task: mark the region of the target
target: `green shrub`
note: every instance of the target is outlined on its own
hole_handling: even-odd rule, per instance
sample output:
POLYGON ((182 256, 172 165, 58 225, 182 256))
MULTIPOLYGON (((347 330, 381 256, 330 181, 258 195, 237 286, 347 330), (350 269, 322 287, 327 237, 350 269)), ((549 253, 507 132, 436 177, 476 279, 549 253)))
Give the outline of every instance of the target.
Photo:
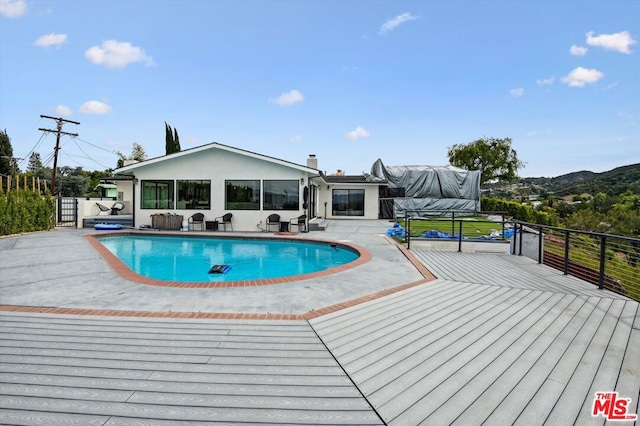
POLYGON ((0 235, 9 235, 36 231, 49 230, 55 228, 55 199, 48 194, 43 197, 35 191, 29 190, 11 191, 6 193, 0 189, 0 235))
POLYGON ((538 224, 554 226, 557 224, 557 216, 551 212, 545 211, 540 211, 535 209, 529 205, 522 204, 518 202, 497 198, 482 197, 481 204, 482 211, 502 211, 507 212, 507 214, 517 220, 538 224))

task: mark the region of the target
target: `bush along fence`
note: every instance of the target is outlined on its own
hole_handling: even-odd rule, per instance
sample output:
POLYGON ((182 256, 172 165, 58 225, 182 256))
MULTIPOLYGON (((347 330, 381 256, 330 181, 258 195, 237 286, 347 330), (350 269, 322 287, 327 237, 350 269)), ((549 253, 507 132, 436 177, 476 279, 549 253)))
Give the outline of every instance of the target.
POLYGON ((55 200, 45 188, 43 196, 40 189, 46 187, 33 177, 30 183, 25 175, 22 179, 14 179, 0 177, 0 235, 9 235, 35 231, 50 230, 55 227, 55 217, 56 207, 55 200))
POLYGON ((566 275, 572 275, 596 285, 601 289, 606 289, 626 296, 640 302, 640 239, 607 234, 603 234, 555 227, 516 221, 515 228, 514 254, 522 254, 524 239, 520 236, 529 231, 534 233, 536 240, 537 258, 538 262, 562 271, 566 275))

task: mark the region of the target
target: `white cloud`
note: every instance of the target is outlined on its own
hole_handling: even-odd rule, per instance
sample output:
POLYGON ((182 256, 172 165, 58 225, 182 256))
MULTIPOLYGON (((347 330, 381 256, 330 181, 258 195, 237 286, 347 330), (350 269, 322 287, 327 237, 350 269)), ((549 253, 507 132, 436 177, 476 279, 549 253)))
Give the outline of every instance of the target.
POLYGON ((10 18, 17 18, 25 14, 27 9, 27 5, 26 0, 0 0, 0 15, 10 18))
POLYGON ((34 45, 46 48, 52 46, 59 46, 67 42, 68 36, 65 34, 58 34, 52 33, 50 34, 41 36, 33 43, 34 45))
POLYGON ((286 106, 301 102, 304 100, 304 95, 299 91, 294 89, 288 92, 283 93, 279 96, 275 98, 270 98, 268 102, 274 103, 280 106, 286 106))
POLYGON ((613 50, 621 53, 630 54, 632 51, 628 48, 632 45, 638 42, 632 38, 631 34, 627 31, 622 31, 622 32, 611 34, 602 34, 594 37, 594 32, 588 32, 586 42, 588 45, 600 47, 604 48, 606 50, 613 50))
POLYGON ((588 49, 588 48, 580 46, 574 45, 572 45, 570 49, 570 53, 573 55, 578 56, 583 56, 587 53, 588 49))
POLYGON ((542 79, 537 79, 536 82, 539 85, 550 85, 554 83, 555 81, 555 77, 553 76, 548 78, 542 79))
POLYGON ((356 129, 353 130, 347 133, 346 136, 348 139, 355 140, 361 138, 370 136, 370 132, 369 132, 361 126, 357 126, 356 129))
POLYGON ((295 136, 291 138, 290 137, 290 142, 295 143, 300 142, 302 139, 303 138, 299 135, 297 135, 295 136))
POLYGON ((100 47, 94 46, 88 49, 84 54, 91 63, 98 65, 104 65, 109 68, 123 68, 132 63, 140 62, 144 62, 146 66, 151 66, 155 65, 153 58, 149 56, 139 47, 132 46, 130 42, 120 42, 116 40, 106 40, 100 47))
POLYGON ((394 18, 387 21, 382 25, 379 33, 383 35, 390 31, 394 29, 398 26, 404 23, 409 21, 418 19, 418 17, 407 12, 399 15, 394 18))
POLYGON ((81 112, 86 114, 101 115, 105 114, 111 111, 112 107, 105 103, 98 101, 88 101, 83 104, 80 109, 80 113, 81 112))
POLYGON ((628 140, 628 137, 626 136, 620 136, 622 137, 618 137, 617 140, 618 141, 624 141, 628 140))
POLYGON ((527 137, 532 137, 538 135, 539 133, 536 129, 535 131, 531 131, 526 134, 527 137))
POLYGON ((577 67, 561 80, 564 83, 571 87, 583 87, 588 84, 592 84, 604 77, 604 73, 601 72, 595 69, 588 69, 581 67, 577 67))
POLYGON ((524 88, 514 88, 516 89, 511 89, 509 92, 512 97, 519 97, 523 96, 524 92, 524 88))
POLYGON ((71 116, 72 114, 72 110, 68 107, 62 105, 58 105, 55 110, 56 114, 60 115, 61 116, 71 116))

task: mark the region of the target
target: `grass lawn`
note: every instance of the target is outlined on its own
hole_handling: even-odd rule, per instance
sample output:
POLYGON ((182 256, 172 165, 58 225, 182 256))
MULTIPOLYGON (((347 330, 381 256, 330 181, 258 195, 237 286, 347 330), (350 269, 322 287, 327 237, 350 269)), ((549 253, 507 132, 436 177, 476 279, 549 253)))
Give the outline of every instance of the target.
MULTIPOLYGON (((502 223, 488 221, 485 217, 480 216, 464 217, 456 218, 453 224, 450 217, 436 217, 425 219, 419 218, 411 219, 411 237, 417 237, 430 230, 434 230, 450 234, 459 232, 460 220, 462 223, 462 235, 468 238, 476 238, 489 235, 492 230, 502 231, 502 223)), ((406 229, 406 224, 404 219, 397 219, 398 223, 406 229)))

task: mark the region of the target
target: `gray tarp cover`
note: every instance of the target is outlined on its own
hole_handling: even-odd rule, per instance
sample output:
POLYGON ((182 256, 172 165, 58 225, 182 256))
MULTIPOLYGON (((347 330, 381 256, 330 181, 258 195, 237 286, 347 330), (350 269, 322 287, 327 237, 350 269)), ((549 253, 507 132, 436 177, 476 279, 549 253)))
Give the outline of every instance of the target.
POLYGON ((371 175, 373 179, 386 179, 390 188, 405 188, 405 199, 394 199, 394 206, 398 216, 404 216, 404 210, 453 210, 480 211, 480 171, 469 171, 451 166, 385 166, 379 158, 372 166, 371 175))

